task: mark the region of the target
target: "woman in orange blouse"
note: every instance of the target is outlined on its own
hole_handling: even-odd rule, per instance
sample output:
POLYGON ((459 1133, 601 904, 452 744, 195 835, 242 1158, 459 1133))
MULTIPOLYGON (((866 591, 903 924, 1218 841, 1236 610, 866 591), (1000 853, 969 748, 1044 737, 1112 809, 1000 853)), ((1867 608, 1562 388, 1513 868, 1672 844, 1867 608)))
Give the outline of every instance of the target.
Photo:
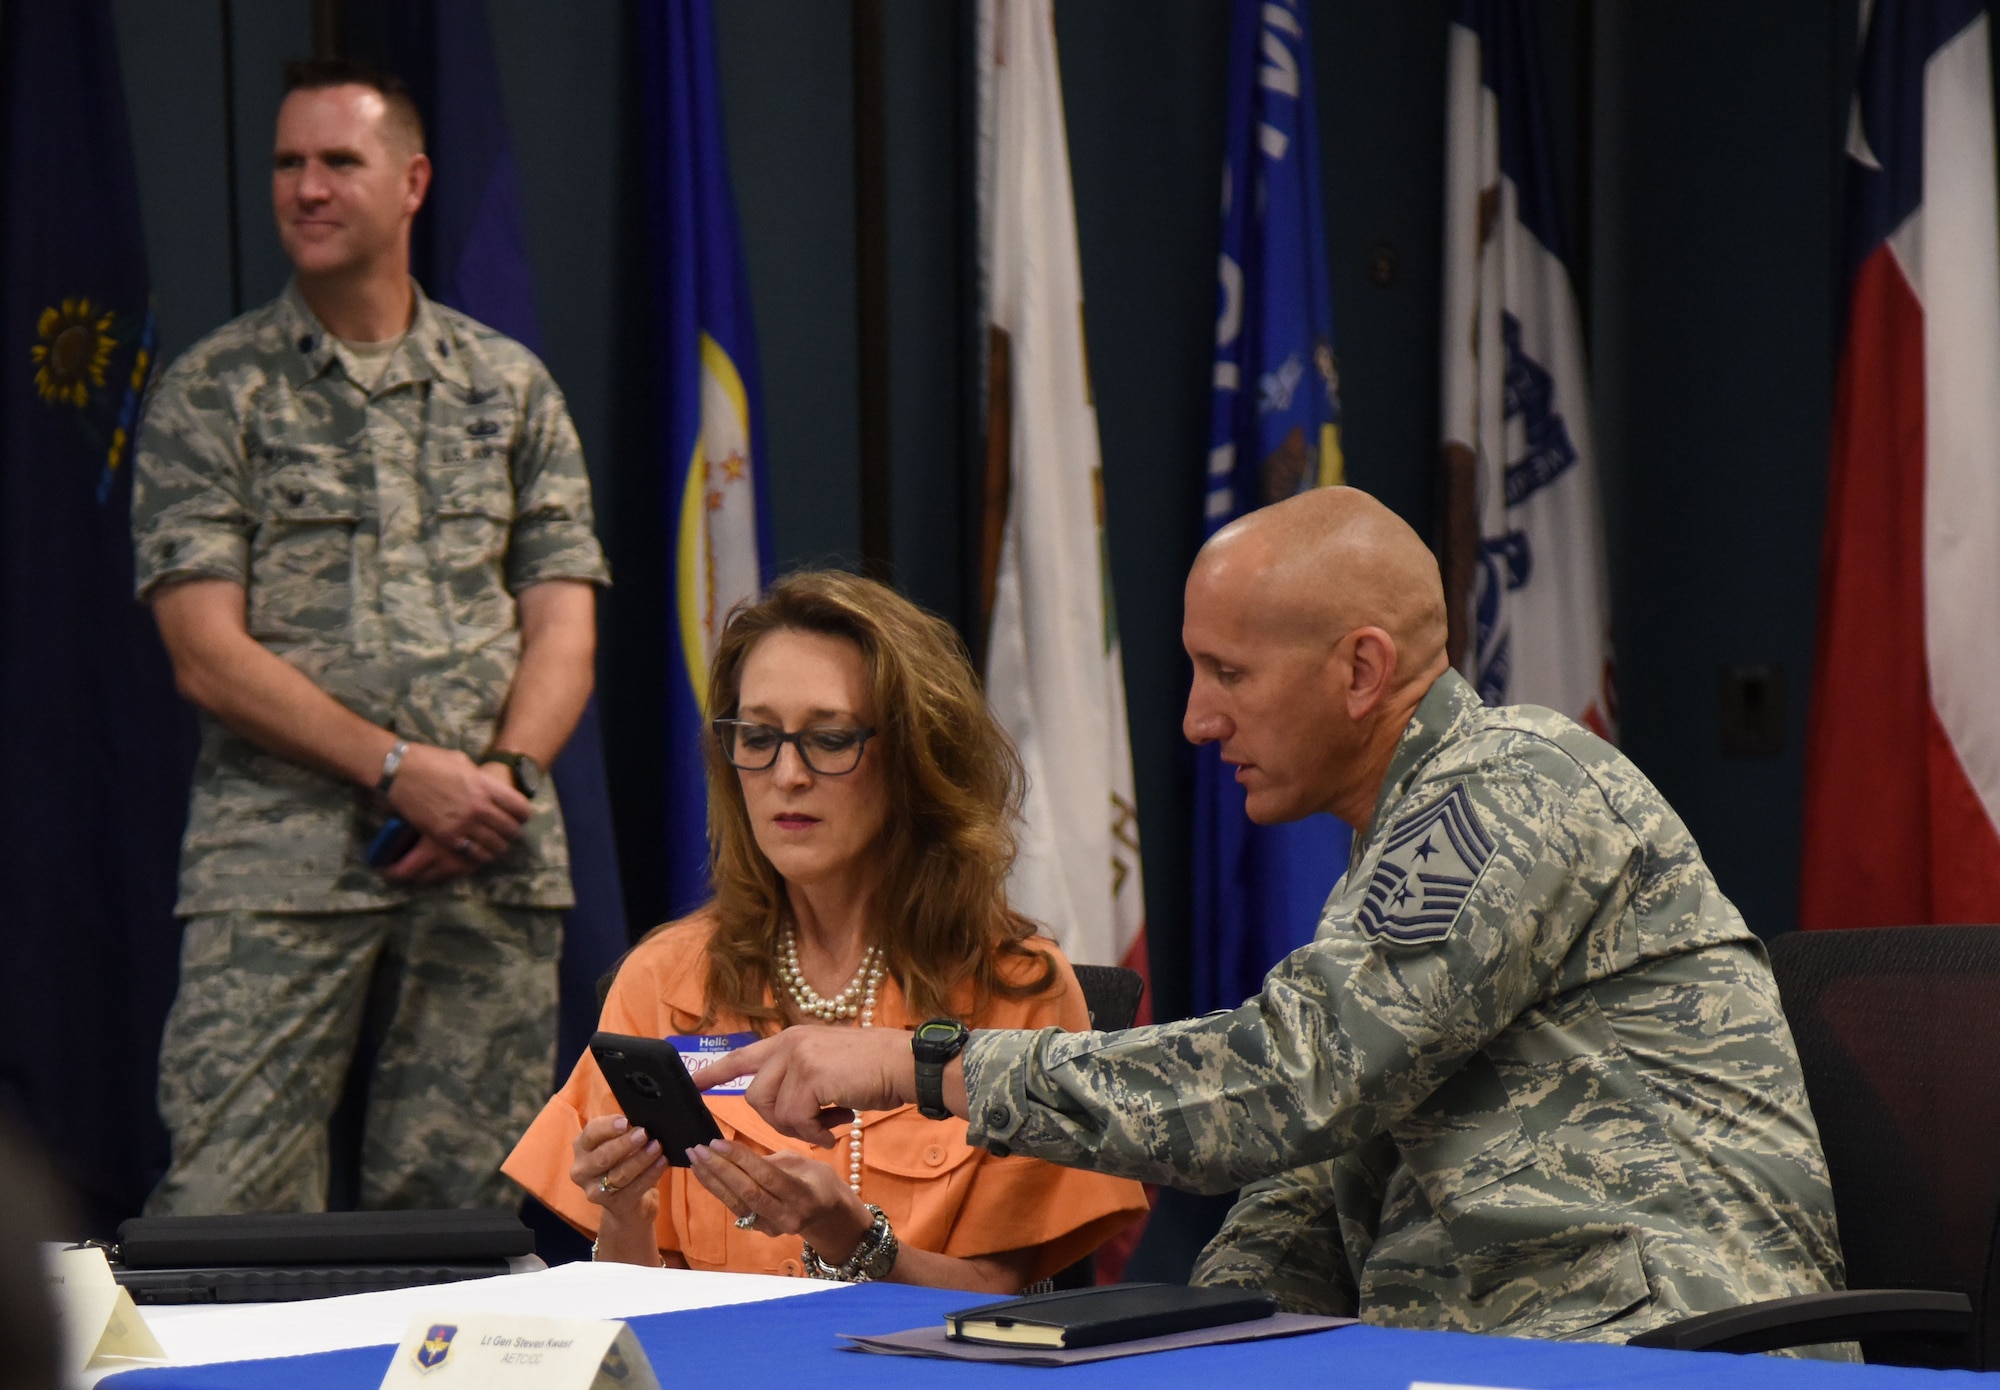
MULTIPOLYGON (((908 1029, 929 1018, 954 1017, 973 1027, 1087 1029, 1084 999, 1066 960, 1004 898, 1022 782, 1019 760, 988 709, 951 629, 876 582, 834 571, 791 575, 731 619, 709 673, 709 707, 723 712, 705 743, 716 900, 689 919, 655 930, 625 960, 602 1012, 604 1030, 675 1039, 684 1052, 720 1051, 797 1022, 908 1029)), ((708 1093, 723 1141, 692 1151, 693 1167, 669 1167, 657 1142, 627 1124, 588 1054, 511 1154, 503 1170, 595 1240, 596 1258, 678 1267, 890 1280, 1010 1293, 1084 1256, 1147 1209, 1138 1184, 969 1147, 963 1120, 926 1120, 912 1107, 859 1115, 832 1151, 777 1135, 736 1094, 708 1093)))

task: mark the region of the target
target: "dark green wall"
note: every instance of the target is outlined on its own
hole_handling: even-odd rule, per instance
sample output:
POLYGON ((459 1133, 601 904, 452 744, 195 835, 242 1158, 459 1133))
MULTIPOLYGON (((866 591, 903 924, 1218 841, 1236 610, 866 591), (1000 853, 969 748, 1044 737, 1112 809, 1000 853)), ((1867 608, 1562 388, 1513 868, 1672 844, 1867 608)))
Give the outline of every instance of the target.
MULTIPOLYGON (((1567 215, 1594 353, 1626 747, 1684 813, 1729 892, 1766 935, 1793 924, 1802 744, 1836 315, 1837 176, 1851 4, 1830 0, 1640 6, 1552 0, 1538 6, 1567 215), (1771 760, 1724 759, 1717 750, 1717 679, 1724 664, 1783 664, 1791 691, 1786 752, 1771 760)), ((1195 543, 1206 426, 1227 10, 1221 0, 1057 0, 1058 27, 1138 778, 1160 1006, 1183 1008, 1189 761, 1177 730, 1187 671, 1178 644, 1180 584, 1195 543)), ((549 365, 568 394, 590 458, 619 585, 605 602, 602 681, 622 850, 635 925, 661 911, 652 780, 664 616, 650 409, 629 12, 619 0, 489 0, 520 159, 549 365)), ((852 40, 849 7, 824 0, 727 0, 717 6, 729 142, 756 307, 781 562, 853 562, 860 544, 852 40)), ((1435 444, 1445 0, 1317 0, 1313 8, 1329 241, 1351 478, 1430 532, 1435 444)), ((975 439, 966 0, 887 0, 888 223, 893 538, 897 577, 914 597, 963 622, 972 603, 965 544, 975 439)), ((169 352, 228 316, 231 300, 218 0, 117 0, 151 252, 169 352)), ((308 47, 308 0, 238 2, 233 63, 242 298, 259 303, 284 277, 264 191, 277 62, 308 47)))
POLYGON ((1838 333, 1839 153, 1844 129, 1854 7, 1839 0, 1769 0, 1757 5, 1598 6, 1593 188, 1593 347, 1626 747, 1690 823, 1722 885, 1757 930, 1768 935, 1795 926, 1806 703, 1813 647, 1819 540, 1838 333), (1720 672, 1725 665, 1781 664, 1789 682, 1787 745, 1776 760, 1722 757, 1717 735, 1720 672))

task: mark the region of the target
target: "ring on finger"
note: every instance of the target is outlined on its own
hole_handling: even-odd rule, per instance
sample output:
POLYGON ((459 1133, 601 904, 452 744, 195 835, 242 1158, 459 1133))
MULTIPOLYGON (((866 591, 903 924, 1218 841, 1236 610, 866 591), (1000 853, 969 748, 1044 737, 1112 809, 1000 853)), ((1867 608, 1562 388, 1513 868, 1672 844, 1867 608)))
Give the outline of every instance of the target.
POLYGON ((455 852, 462 858, 473 858, 474 843, 469 837, 459 840, 455 847, 455 852))
POLYGON ((735 1225, 737 1229, 745 1231, 752 1231, 756 1229, 758 1218, 757 1214, 754 1210, 746 1212, 736 1218, 735 1225))
POLYGON ((608 1172, 598 1179, 597 1186, 599 1193, 608 1195, 621 1190, 619 1186, 611 1185, 608 1172))

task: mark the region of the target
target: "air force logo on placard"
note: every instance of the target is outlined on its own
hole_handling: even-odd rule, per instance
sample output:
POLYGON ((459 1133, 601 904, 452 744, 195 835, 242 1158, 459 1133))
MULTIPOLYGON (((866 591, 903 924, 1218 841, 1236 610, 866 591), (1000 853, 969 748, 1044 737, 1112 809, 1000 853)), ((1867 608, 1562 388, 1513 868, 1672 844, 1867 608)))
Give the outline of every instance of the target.
POLYGON ((1357 921, 1369 937, 1404 945, 1427 945, 1444 939, 1467 901, 1475 883, 1495 852, 1496 844, 1480 822, 1462 782, 1420 810, 1401 819, 1392 830, 1381 860, 1370 879, 1357 921))
POLYGON ((419 1369, 425 1371, 434 1370, 444 1363, 449 1354, 452 1341, 458 1329, 456 1325, 432 1325, 424 1339, 415 1350, 414 1358, 419 1369))

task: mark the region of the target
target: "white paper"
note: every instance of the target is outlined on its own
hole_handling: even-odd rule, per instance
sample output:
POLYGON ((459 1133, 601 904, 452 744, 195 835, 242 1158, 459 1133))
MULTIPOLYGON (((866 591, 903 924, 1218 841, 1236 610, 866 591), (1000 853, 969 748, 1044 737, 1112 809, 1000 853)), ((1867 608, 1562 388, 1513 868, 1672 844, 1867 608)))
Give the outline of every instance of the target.
POLYGON ((620 1320, 552 1318, 510 1313, 456 1312, 447 1307, 421 1315, 409 1324, 379 1390, 416 1390, 420 1387, 517 1387, 524 1390, 659 1390, 657 1379, 629 1326, 620 1320))
POLYGON ((116 1360, 165 1360, 165 1353, 126 1290, 117 1284, 102 1248, 67 1249, 57 1245, 43 1245, 44 1261, 63 1332, 65 1370, 73 1377, 89 1367, 103 1367, 116 1360))
MULTIPOLYGON (((265 1304, 149 1306, 146 1314, 172 1365, 196 1365, 290 1356, 398 1342, 412 1319, 428 1308, 448 1304, 473 1311, 615 1319, 805 1295, 834 1293, 852 1286, 802 1278, 653 1269, 614 1263, 577 1262, 534 1273, 307 1301, 265 1304)), ((102 1373, 91 1370, 82 1379, 87 1387, 102 1373)))

